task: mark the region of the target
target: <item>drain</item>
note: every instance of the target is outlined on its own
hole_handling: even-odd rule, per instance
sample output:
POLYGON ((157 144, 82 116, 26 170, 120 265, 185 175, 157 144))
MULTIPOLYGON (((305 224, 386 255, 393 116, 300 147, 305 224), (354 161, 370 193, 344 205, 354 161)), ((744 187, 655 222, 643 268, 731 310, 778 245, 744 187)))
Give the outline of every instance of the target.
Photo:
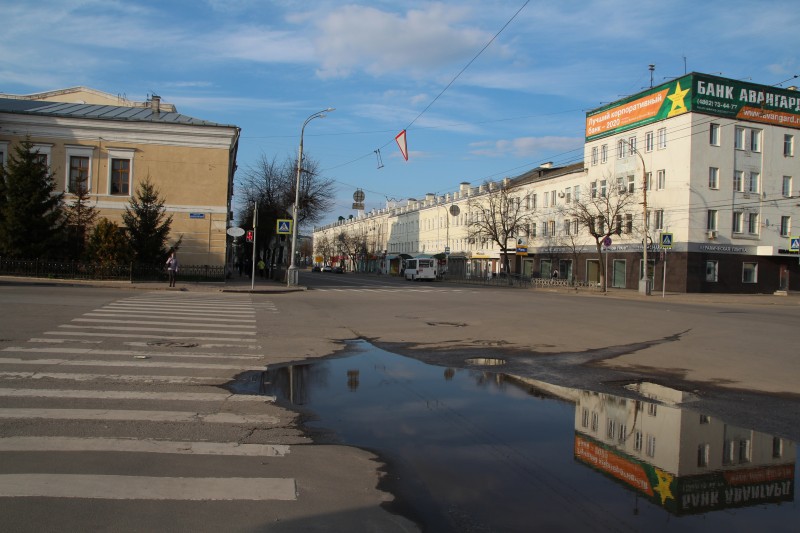
POLYGON ((506 360, 499 358, 470 358, 465 361, 467 364, 481 366, 500 366, 506 364, 506 360))

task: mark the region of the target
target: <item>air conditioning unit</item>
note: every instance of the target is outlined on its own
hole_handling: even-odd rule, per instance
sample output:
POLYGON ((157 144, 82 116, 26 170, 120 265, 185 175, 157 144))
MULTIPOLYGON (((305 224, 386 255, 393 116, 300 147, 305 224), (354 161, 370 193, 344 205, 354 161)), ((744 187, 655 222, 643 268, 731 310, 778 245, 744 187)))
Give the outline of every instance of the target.
POLYGON ((717 230, 709 230, 708 229, 707 234, 708 239, 715 239, 717 236, 717 230))
POLYGON ((558 197, 560 198, 564 198, 565 197, 565 193, 562 191, 558 193, 558 197))

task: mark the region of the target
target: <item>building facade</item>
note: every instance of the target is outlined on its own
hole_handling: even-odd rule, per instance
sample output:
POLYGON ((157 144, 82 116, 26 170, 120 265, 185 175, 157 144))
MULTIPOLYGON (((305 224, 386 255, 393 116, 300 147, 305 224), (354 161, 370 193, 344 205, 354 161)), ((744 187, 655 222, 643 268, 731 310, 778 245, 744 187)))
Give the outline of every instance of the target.
POLYGON ((514 254, 509 273, 548 279, 556 271, 558 278, 580 283, 603 283, 612 288, 638 288, 645 271, 644 256, 647 251, 648 291, 766 293, 800 289, 800 231, 792 228, 800 216, 800 160, 795 153, 795 138, 800 128, 800 95, 796 91, 692 73, 587 113, 583 162, 562 167, 546 165, 517 177, 475 187, 463 182, 458 190, 442 195, 426 194, 423 200, 410 199, 314 230, 316 259, 347 254, 321 254, 320 242, 335 250, 343 235, 362 235, 365 262, 390 273, 400 270, 403 257, 433 256, 446 258, 448 272, 464 276, 496 275, 501 272, 504 254, 514 254), (510 187, 527 218, 524 225, 504 247, 471 236, 470 227, 474 227, 475 202, 501 187, 510 187), (597 220, 613 231, 600 246, 588 229, 595 224, 574 218, 580 207, 622 193, 630 197, 626 207, 608 220, 597 220))
POLYGON ((92 206, 97 208, 100 216, 122 225, 122 214, 142 181, 149 179, 164 200, 167 214, 173 217, 170 239, 172 245, 181 237, 180 260, 185 264, 220 266, 226 263, 227 235, 240 130, 237 126, 213 123, 178 113, 173 105, 164 103, 156 95, 146 102, 135 102, 87 88, 79 87, 30 95, 0 95, 0 163, 16 144, 29 138, 54 175, 58 189, 65 193, 65 202, 74 201, 75 178, 86 177, 92 206))

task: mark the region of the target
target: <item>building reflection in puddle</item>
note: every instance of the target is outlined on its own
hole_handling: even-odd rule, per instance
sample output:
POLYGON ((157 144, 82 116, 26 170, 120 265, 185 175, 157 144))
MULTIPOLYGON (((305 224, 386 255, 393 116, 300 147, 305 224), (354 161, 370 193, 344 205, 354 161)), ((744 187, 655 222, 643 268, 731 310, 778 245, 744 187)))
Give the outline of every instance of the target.
POLYGON ((528 531, 532 529, 687 531, 762 529, 792 531, 800 516, 794 501, 796 444, 783 438, 736 426, 675 405, 689 400, 681 392, 647 383, 632 388, 629 398, 550 385, 546 383, 497 373, 497 365, 488 370, 436 367, 358 342, 352 342, 346 356, 320 359, 304 364, 271 367, 267 372, 245 374, 228 386, 236 393, 274 395, 280 403, 309 413, 307 429, 335 434, 334 441, 373 450, 389 462, 394 493, 419 515, 429 531, 528 531))
POLYGON ((589 391, 580 391, 576 402, 574 455, 577 460, 632 488, 652 502, 677 515, 706 512, 746 506, 793 501, 796 448, 793 443, 779 437, 732 425, 706 415, 670 406, 685 401, 685 393, 650 383, 643 383, 637 386, 641 394, 651 400, 635 400, 589 391))

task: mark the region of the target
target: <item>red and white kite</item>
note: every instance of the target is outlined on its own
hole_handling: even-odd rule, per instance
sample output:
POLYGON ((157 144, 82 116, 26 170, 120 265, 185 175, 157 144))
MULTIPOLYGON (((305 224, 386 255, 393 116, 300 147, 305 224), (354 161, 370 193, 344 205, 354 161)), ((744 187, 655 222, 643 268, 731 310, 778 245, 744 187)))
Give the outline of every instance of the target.
POLYGON ((402 130, 395 138, 399 148, 405 160, 408 161, 408 154, 406 134, 406 130, 402 130))

